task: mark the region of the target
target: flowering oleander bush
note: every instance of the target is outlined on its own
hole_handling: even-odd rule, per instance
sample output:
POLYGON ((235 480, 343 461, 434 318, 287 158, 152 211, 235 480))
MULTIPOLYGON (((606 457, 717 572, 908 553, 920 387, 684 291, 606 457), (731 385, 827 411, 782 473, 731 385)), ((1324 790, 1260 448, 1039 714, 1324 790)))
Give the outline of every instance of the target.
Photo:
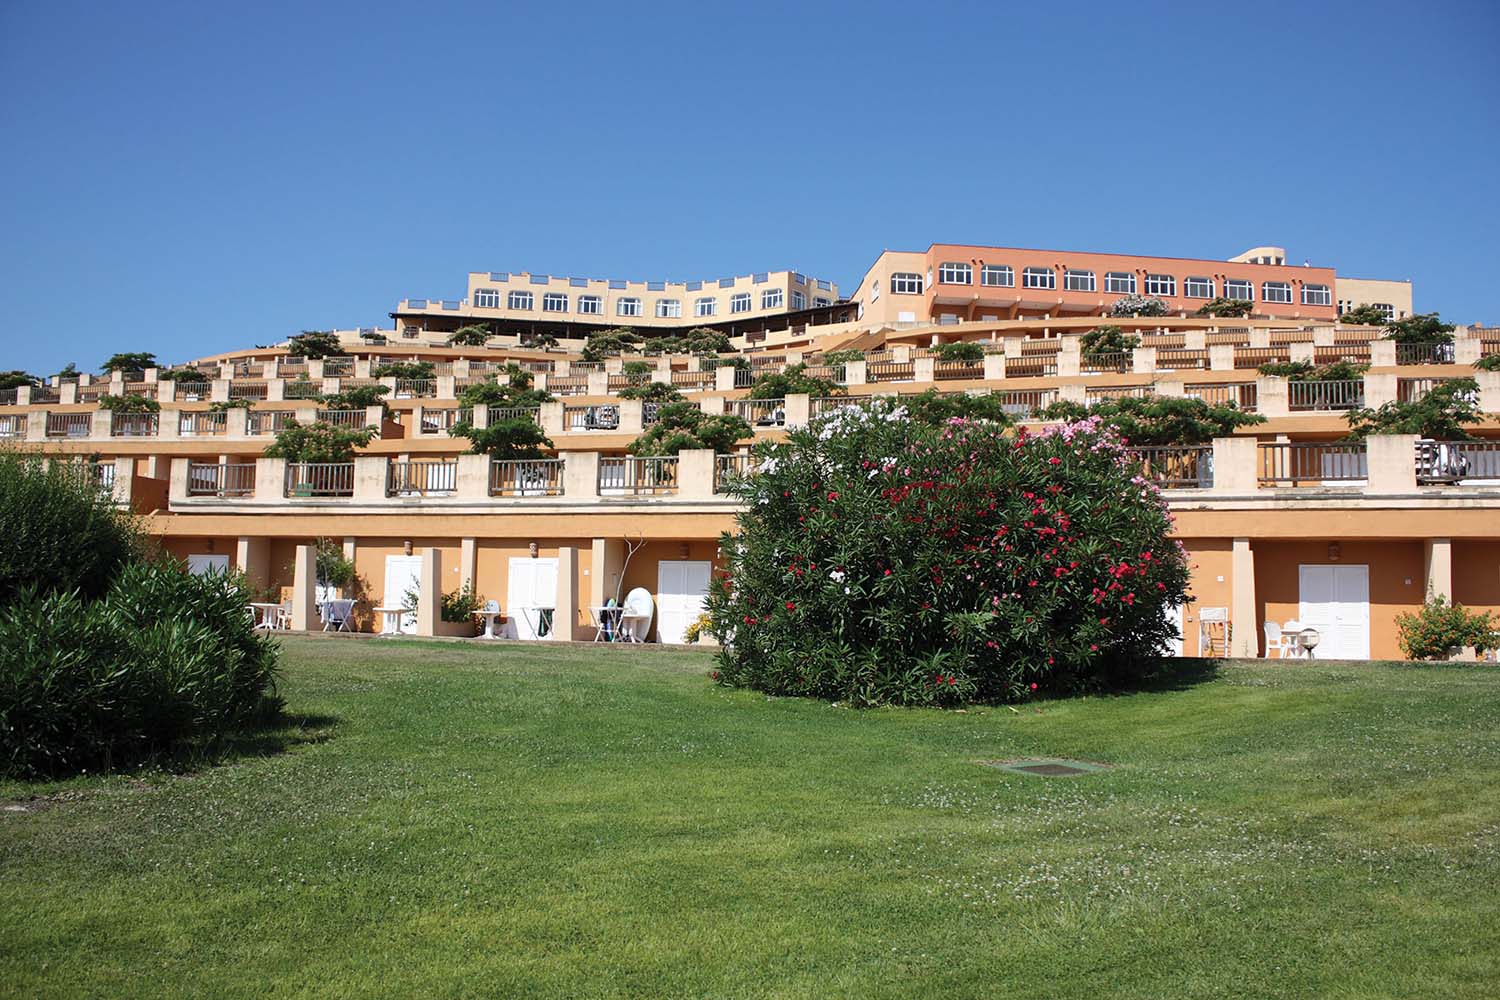
POLYGON ((1481 652, 1495 647, 1497 642, 1496 625, 1489 613, 1475 613, 1438 595, 1429 597, 1419 613, 1401 613, 1396 616, 1401 647, 1407 658, 1415 660, 1440 660, 1448 658, 1452 650, 1470 646, 1481 652))
POLYGON ((760 445, 759 475, 737 480, 733 488, 747 504, 736 535, 723 538, 726 569, 713 580, 708 602, 713 634, 727 645, 719 653, 718 681, 779 694, 813 695, 865 705, 1014 701, 1037 691, 1074 692, 1126 682, 1152 666, 1173 631, 1164 609, 1185 600, 1187 568, 1183 551, 1169 536, 1171 515, 1155 487, 1137 474, 1114 433, 1094 419, 1013 435, 992 422, 956 419, 937 426, 910 420, 905 408, 888 400, 841 409, 789 433, 786 443, 760 445))

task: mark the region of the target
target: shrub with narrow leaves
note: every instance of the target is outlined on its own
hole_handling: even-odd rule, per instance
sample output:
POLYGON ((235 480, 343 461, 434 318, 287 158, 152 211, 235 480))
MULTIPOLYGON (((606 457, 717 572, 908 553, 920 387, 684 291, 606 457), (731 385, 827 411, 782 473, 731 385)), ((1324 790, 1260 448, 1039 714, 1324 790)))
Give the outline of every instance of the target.
POLYGON ((734 481, 746 508, 735 535, 723 537, 727 569, 714 579, 708 601, 715 636, 727 644, 719 655, 719 682, 782 694, 810 695, 866 705, 1014 701, 1037 691, 1074 692, 1128 682, 1159 663, 1159 651, 1175 633, 1165 609, 1184 601, 1188 567, 1180 546, 1170 538, 1170 514, 1156 487, 1141 477, 1114 434, 1095 420, 1051 427, 1039 434, 1009 433, 996 424, 958 419, 938 426, 910 420, 905 407, 881 400, 836 411, 788 434, 786 443, 760 445, 759 474, 734 481))

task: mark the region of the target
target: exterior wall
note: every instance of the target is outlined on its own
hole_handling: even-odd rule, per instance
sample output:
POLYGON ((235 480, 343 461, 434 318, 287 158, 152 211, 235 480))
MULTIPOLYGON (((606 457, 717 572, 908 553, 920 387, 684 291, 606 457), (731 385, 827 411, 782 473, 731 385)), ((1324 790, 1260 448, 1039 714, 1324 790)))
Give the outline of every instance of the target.
POLYGON ((862 308, 861 320, 869 326, 905 322, 928 321, 930 317, 923 296, 891 293, 890 274, 897 272, 913 272, 925 274, 927 266, 927 255, 919 252, 884 251, 866 272, 852 297, 862 308))
POLYGON ((1184 655, 1196 655, 1199 630, 1199 615, 1203 608, 1231 608, 1232 540, 1220 538, 1185 538, 1183 543, 1189 558, 1190 574, 1189 593, 1194 600, 1183 611, 1184 655))
POLYGON ((1406 281, 1349 278, 1340 276, 1335 287, 1337 302, 1344 311, 1366 304, 1383 304, 1392 306, 1397 319, 1413 315, 1413 297, 1412 282, 1406 281))
POLYGON ((1500 540, 1455 539, 1452 544, 1453 564, 1453 597, 1455 602, 1480 612, 1488 611, 1500 617, 1500 540))

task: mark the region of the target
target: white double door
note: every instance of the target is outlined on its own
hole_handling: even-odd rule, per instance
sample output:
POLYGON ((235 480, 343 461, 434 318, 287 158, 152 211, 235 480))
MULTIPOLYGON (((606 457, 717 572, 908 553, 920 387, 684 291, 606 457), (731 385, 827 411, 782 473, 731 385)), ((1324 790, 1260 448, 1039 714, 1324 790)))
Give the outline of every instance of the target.
POLYGON ((682 644, 684 630, 703 613, 710 580, 711 563, 706 561, 663 561, 659 562, 657 604, 658 642, 682 644))
POLYGON ((506 612, 508 620, 505 633, 508 637, 530 640, 556 638, 557 634, 552 615, 555 610, 557 598, 558 558, 545 558, 513 557, 509 561, 506 612))
POLYGON ((222 574, 229 571, 229 556, 225 554, 189 554, 186 561, 188 572, 194 575, 205 575, 211 572, 222 574))
POLYGON ((1304 564, 1299 566, 1299 619, 1302 627, 1316 629, 1320 638, 1314 654, 1318 659, 1368 659, 1370 652, 1369 574, 1367 565, 1328 565, 1304 564))
MULTIPOLYGON (((408 592, 420 592, 421 556, 391 555, 386 557, 382 606, 391 608, 402 607, 408 592)), ((408 613, 402 616, 400 625, 403 632, 413 632, 416 626, 416 617, 414 613, 408 613)))

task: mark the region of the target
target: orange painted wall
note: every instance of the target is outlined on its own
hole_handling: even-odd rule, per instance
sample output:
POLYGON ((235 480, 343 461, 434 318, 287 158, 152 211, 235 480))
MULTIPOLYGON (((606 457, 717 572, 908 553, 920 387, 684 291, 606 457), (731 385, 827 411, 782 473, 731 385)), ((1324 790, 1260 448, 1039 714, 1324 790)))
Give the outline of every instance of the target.
POLYGON ((1203 607, 1231 608, 1231 588, 1232 542, 1228 539, 1190 539, 1182 539, 1188 554, 1190 570, 1189 593, 1194 599, 1183 612, 1184 655, 1197 655, 1200 630, 1198 612, 1203 607))
POLYGON ((1389 541, 1371 542, 1333 539, 1303 542, 1256 542, 1251 545, 1256 567, 1257 622, 1269 620, 1281 623, 1299 616, 1299 564, 1329 564, 1328 542, 1340 542, 1340 565, 1368 564, 1370 591, 1370 651, 1372 659, 1402 659, 1395 619, 1396 614, 1418 610, 1425 598, 1425 569, 1423 545, 1420 541, 1389 541))
POLYGON ((1457 539, 1452 542, 1454 600, 1476 611, 1489 611, 1500 615, 1500 542, 1457 539))

